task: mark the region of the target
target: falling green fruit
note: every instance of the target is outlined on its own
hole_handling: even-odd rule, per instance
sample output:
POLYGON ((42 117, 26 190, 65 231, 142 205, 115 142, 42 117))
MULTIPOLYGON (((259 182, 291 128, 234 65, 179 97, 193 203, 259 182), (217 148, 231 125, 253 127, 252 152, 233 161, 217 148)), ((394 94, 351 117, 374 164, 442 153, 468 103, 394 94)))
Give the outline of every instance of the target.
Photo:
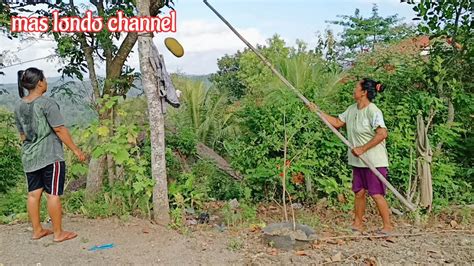
POLYGON ((182 46, 176 39, 169 37, 165 39, 164 42, 169 51, 177 57, 182 57, 184 54, 184 50, 182 46))

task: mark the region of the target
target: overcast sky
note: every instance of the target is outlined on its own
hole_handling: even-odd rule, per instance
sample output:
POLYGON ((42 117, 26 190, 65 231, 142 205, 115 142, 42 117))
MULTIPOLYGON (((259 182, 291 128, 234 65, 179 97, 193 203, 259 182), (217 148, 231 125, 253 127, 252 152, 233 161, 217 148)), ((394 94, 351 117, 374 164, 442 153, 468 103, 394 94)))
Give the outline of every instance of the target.
MULTIPOLYGON (((276 32, 290 45, 294 45, 297 38, 303 40, 313 47, 316 41, 316 32, 323 31, 328 27, 339 33, 340 28, 334 25, 330 25, 325 21, 337 19, 337 15, 352 15, 357 7, 365 17, 370 14, 373 2, 379 5, 379 13, 384 16, 398 14, 409 22, 414 15, 409 5, 402 3, 398 0, 251 0, 210 0, 209 2, 253 44, 262 44, 276 32)), ((216 62, 218 58, 226 54, 232 54, 245 46, 200 0, 175 0, 175 7, 177 15, 177 32, 157 34, 154 39, 159 49, 164 55, 168 70, 172 72, 178 71, 189 74, 206 74, 214 72, 217 68, 216 62), (164 37, 172 36, 181 42, 185 50, 185 55, 181 58, 176 58, 166 50, 163 44, 164 37)), ((15 51, 21 50, 15 53, 20 62, 43 57, 53 54, 54 41, 46 39, 40 41, 28 42, 8 39, 0 35, 0 51, 7 49, 15 51)), ((0 83, 9 83, 16 82, 16 71, 34 66, 44 70, 47 76, 59 76, 57 70, 61 63, 56 60, 42 60, 4 69, 6 76, 0 76, 0 83)), ((127 63, 139 70, 139 62, 135 46, 134 52, 127 63)), ((105 68, 101 67, 98 73, 104 73, 105 68)))

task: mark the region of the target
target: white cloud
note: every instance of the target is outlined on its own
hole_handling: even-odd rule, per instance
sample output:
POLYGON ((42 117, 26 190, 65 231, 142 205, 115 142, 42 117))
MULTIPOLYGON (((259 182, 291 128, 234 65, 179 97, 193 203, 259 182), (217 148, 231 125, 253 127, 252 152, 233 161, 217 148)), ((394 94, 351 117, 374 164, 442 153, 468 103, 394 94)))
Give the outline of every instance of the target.
MULTIPOLYGON (((154 41, 160 52, 164 55, 167 66, 169 72, 181 71, 190 74, 205 74, 213 72, 217 69, 217 59, 226 54, 235 53, 238 49, 242 50, 245 46, 243 42, 222 23, 203 20, 186 20, 180 21, 178 18, 177 33, 159 33, 155 35, 154 41), (174 37, 183 45, 185 52, 184 56, 180 58, 174 57, 166 48, 163 41, 167 37, 174 37)), ((54 47, 55 43, 51 40, 45 39, 27 43, 17 39, 10 40, 5 37, 0 37, 0 52, 3 50, 17 50, 19 46, 24 49, 17 53, 17 57, 23 62, 33 59, 39 58, 54 54, 54 47)), ((6 76, 0 76, 0 83, 9 83, 16 82, 16 75, 17 71, 33 66, 43 69, 47 76, 59 76, 57 70, 61 65, 59 61, 41 60, 4 69, 6 76)), ((264 36, 257 28, 241 28, 237 30, 252 44, 263 44, 269 36, 264 36)), ((139 62, 138 58, 137 47, 135 46, 134 51, 130 56, 128 64, 139 71, 139 62)), ((101 66, 98 70, 99 74, 104 74, 105 67, 101 66)))

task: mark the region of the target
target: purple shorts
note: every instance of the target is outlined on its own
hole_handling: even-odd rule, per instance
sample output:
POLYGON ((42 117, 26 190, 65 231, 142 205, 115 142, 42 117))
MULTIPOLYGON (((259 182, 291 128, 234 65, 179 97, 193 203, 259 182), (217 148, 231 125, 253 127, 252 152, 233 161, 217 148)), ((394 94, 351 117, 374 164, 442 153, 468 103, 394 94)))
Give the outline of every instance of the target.
MULTIPOLYGON (((352 190, 356 193, 362 189, 364 189, 369 192, 367 193, 371 196, 379 194, 380 195, 385 195, 386 191, 386 187, 378 178, 369 168, 365 168, 353 167, 353 177, 352 190)), ((376 169, 386 178, 387 178, 388 171, 387 167, 380 167, 376 169)))

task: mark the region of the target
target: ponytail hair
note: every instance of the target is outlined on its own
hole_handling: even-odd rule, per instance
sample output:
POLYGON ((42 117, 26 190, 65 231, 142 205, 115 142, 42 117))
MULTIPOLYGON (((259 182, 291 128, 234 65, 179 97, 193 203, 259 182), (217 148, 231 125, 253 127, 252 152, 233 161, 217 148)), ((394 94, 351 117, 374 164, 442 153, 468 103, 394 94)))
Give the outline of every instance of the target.
POLYGON ((360 83, 363 90, 367 91, 367 96, 370 102, 371 101, 372 102, 374 100, 378 93, 382 93, 385 89, 384 85, 381 83, 371 79, 367 78, 363 78, 361 82, 360 83))
POLYGON ((22 85, 22 79, 25 72, 24 70, 19 70, 17 76, 18 76, 17 80, 18 78, 18 87, 19 97, 22 98, 25 96, 24 93, 24 89, 22 85))
POLYGON ((38 84, 39 81, 44 81, 45 77, 42 70, 32 67, 25 70, 21 70, 17 72, 18 78, 18 90, 20 98, 22 98, 26 95, 24 91, 25 89, 29 91, 35 89, 38 84))

